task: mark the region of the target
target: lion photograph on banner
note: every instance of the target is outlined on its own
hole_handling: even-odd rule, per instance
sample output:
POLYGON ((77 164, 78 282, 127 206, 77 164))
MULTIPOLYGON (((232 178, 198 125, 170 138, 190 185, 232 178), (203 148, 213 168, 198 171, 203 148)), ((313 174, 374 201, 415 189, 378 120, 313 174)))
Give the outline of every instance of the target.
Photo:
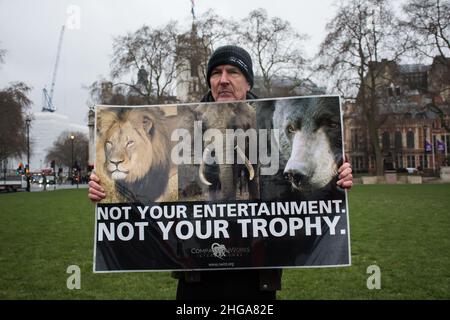
POLYGON ((176 168, 170 160, 170 151, 171 147, 170 134, 176 112, 176 107, 148 107, 132 108, 99 106, 97 110, 96 147, 96 164, 95 169, 105 188, 107 196, 103 201, 105 203, 163 201, 172 201, 177 199, 177 176, 176 168))

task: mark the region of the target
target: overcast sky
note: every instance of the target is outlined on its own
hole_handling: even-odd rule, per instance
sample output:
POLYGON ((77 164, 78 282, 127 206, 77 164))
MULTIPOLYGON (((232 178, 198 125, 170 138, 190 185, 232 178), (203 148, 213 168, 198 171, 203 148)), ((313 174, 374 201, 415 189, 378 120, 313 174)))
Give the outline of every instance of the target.
MULTIPOLYGON (((112 37, 134 31, 144 24, 156 27, 166 24, 169 20, 177 20, 181 26, 189 26, 192 20, 191 12, 191 0, 37 0, 0 0, 0 48, 7 50, 4 64, 0 66, 0 89, 13 81, 23 81, 34 88, 30 96, 33 101, 33 112, 41 111, 42 107, 42 88, 50 87, 56 56, 59 35, 63 24, 71 22, 71 29, 66 27, 61 53, 54 94, 54 104, 60 113, 67 115, 77 124, 87 124, 87 102, 89 98, 87 90, 83 88, 103 76, 109 77, 109 64, 112 52, 112 37), (76 25, 78 11, 80 24, 76 25)), ((334 0, 228 0, 224 1, 210 0, 195 0, 195 12, 198 17, 209 9, 226 18, 242 18, 254 9, 265 8, 270 17, 276 16, 289 21, 296 30, 311 37, 306 42, 305 52, 310 57, 315 54, 325 34, 325 25, 332 17, 335 11, 334 0)))

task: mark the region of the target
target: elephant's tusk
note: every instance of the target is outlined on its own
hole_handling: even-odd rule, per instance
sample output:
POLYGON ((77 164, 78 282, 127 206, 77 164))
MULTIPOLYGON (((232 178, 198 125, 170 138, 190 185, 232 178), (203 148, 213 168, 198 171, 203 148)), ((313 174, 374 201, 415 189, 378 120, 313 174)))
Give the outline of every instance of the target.
POLYGON ((210 150, 206 148, 205 149, 203 153, 202 160, 200 164, 199 171, 199 177, 201 182, 206 185, 210 186, 213 184, 209 182, 204 175, 204 171, 205 165, 204 166, 206 152, 210 150))
POLYGON ((240 146, 236 146, 235 149, 236 149, 238 154, 244 161, 247 168, 249 172, 249 179, 250 181, 253 180, 254 176, 254 171, 253 167, 243 151, 238 147, 240 146))

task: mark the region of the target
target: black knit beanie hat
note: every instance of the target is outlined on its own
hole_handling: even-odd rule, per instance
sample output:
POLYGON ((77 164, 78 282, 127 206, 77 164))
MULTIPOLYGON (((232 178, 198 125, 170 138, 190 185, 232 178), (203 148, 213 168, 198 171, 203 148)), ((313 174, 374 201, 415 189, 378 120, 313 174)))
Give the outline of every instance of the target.
POLYGON ((246 78, 251 88, 253 87, 254 75, 253 74, 251 57, 247 51, 240 47, 232 45, 227 45, 218 48, 214 51, 208 62, 207 76, 208 86, 211 87, 210 82, 211 73, 216 66, 223 65, 227 64, 235 66, 240 69, 246 78))

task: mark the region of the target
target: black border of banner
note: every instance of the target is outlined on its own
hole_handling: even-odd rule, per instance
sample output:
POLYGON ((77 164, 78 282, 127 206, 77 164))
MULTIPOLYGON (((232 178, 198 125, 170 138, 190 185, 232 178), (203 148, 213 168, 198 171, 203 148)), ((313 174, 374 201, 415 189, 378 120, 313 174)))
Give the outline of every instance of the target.
MULTIPOLYGON (((248 101, 244 100, 240 101, 235 101, 232 103, 249 102, 254 103, 258 102, 280 100, 306 99, 317 98, 337 98, 339 102, 339 107, 341 128, 342 150, 342 157, 345 158, 345 149, 344 128, 342 104, 342 96, 330 94, 331 95, 320 95, 300 96, 273 98, 265 98, 248 101)), ((335 265, 331 264, 321 265, 304 265, 282 266, 282 268, 317 268, 340 267, 352 266, 351 254, 350 227, 350 220, 347 190, 344 190, 345 193, 344 198, 346 209, 346 222, 348 263, 335 265)), ((97 205, 96 203, 95 212, 95 219, 94 228, 95 232, 94 236, 93 261, 93 273, 100 273, 131 272, 148 272, 171 271, 188 271, 192 269, 161 269, 155 270, 151 269, 139 270, 116 270, 96 271, 97 239, 97 205)), ((110 105, 96 105, 95 110, 97 113, 97 107, 120 108, 160 107, 177 106, 181 105, 186 106, 200 105, 201 103, 193 102, 195 103, 181 103, 173 105, 152 105, 132 106, 110 105)), ((272 266, 262 266, 264 267, 226 268, 217 268, 195 269, 196 270, 219 270, 254 269, 277 268, 272 266)), ((225 104, 222 102, 211 102, 207 104, 225 104)), ((95 121, 95 131, 97 131, 97 121, 95 121)), ((288 201, 288 199, 280 199, 277 201, 288 201)), ((95 139, 97 139, 97 135, 95 135, 95 139)))

